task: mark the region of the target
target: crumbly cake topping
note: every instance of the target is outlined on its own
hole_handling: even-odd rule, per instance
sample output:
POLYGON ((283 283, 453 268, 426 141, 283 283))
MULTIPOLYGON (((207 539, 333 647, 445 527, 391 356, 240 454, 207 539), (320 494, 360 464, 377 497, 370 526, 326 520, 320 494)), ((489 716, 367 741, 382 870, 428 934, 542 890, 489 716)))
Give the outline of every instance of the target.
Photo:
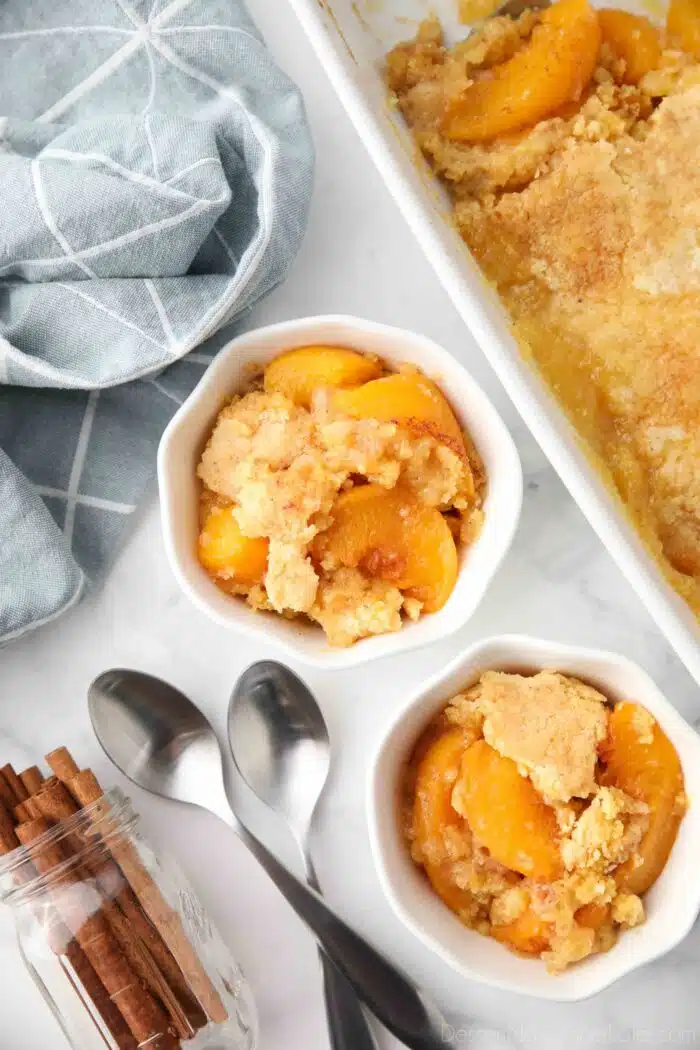
POLYGON ((332 507, 339 493, 359 477, 389 490, 399 484, 414 493, 424 505, 441 509, 451 507, 462 516, 454 519, 462 541, 473 538, 480 499, 475 496, 482 479, 474 477, 469 461, 430 435, 372 419, 351 419, 332 411, 325 391, 316 391, 309 409, 297 405, 285 395, 254 389, 229 403, 220 413, 198 467, 198 475, 206 487, 202 505, 231 501, 234 516, 244 537, 269 539, 267 570, 262 586, 229 588, 231 593, 243 593, 254 609, 270 609, 286 615, 304 614, 322 625, 333 645, 349 645, 359 638, 400 629, 402 611, 413 621, 421 615, 422 603, 414 597, 405 597, 390 583, 364 578, 359 571, 332 564, 313 565, 309 552, 313 538, 330 524, 332 507))
POLYGON ((526 910, 530 902, 530 898, 526 889, 521 886, 514 886, 505 890, 491 902, 489 916, 491 923, 496 926, 509 924, 519 918, 526 910))
POLYGON ((620 790, 612 787, 599 787, 595 796, 578 818, 567 836, 562 841, 560 850, 568 871, 586 869, 605 874, 624 862, 634 854, 648 827, 648 807, 620 790))
POLYGON ((594 776, 598 744, 605 738, 607 723, 604 697, 593 688, 573 678, 547 671, 528 677, 500 672, 490 671, 485 673, 470 694, 484 716, 483 735, 487 742, 501 754, 514 760, 548 801, 565 803, 574 797, 587 798, 597 789, 594 776))
MULTIPOLYGON (((646 861, 642 845, 654 815, 648 804, 610 783, 610 757, 599 763, 598 751, 604 740, 610 748, 612 706, 599 691, 576 678, 550 670, 528 675, 486 670, 474 686, 455 695, 426 730, 407 772, 405 826, 413 860, 439 879, 433 886, 452 887, 445 900, 467 926, 541 958, 554 973, 595 952, 606 951, 615 943, 619 930, 644 922, 644 903, 619 876, 622 869, 633 873, 646 861), (500 864, 477 834, 497 836, 490 842, 496 852, 498 831, 471 814, 476 791, 481 793, 483 813, 500 804, 499 787, 467 780, 478 775, 478 768, 464 758, 474 744, 483 749, 485 744, 518 765, 522 777, 529 780, 542 801, 554 811, 555 821, 516 798, 511 804, 547 833, 561 860, 549 881, 524 865, 521 854, 533 825, 523 825, 525 838, 520 841, 517 819, 503 833, 517 871, 500 864), (421 773, 423 758, 434 746, 443 748, 439 764, 421 773), (451 817, 444 812, 443 788, 450 803, 451 817)), ((653 742, 655 719, 636 703, 629 723, 644 747, 653 742)), ((493 777, 504 771, 489 765, 493 777)))
POLYGON ((458 694, 450 700, 445 710, 445 718, 450 723, 469 730, 475 740, 481 736, 484 718, 483 711, 478 702, 471 692, 467 692, 458 694))
POLYGON ((522 348, 536 361, 611 485, 627 506, 644 539, 676 588, 700 615, 700 442, 696 426, 700 397, 696 341, 700 288, 700 169, 689 161, 700 148, 700 64, 690 55, 668 48, 661 56, 659 67, 646 73, 637 85, 624 84, 625 64, 602 44, 598 67, 581 102, 521 132, 474 144, 450 141, 443 135, 441 121, 445 99, 471 84, 471 79, 513 52, 531 32, 535 15, 528 20, 492 19, 463 46, 445 49, 437 20, 425 22, 415 40, 396 48, 387 58, 387 81, 422 151, 453 196, 455 222, 486 276, 494 283, 509 310, 522 348))
POLYGON ((377 579, 367 578, 355 568, 339 568, 329 577, 320 581, 314 602, 309 608, 310 616, 323 627, 331 644, 342 646, 351 644, 358 638, 400 630, 401 612, 404 600, 402 593, 390 583, 377 579))
POLYGON ((614 921, 621 925, 628 927, 633 927, 639 925, 644 921, 645 915, 643 903, 637 895, 621 893, 612 901, 612 916, 614 921))
POLYGON ((633 723, 638 737, 642 744, 652 744, 654 736, 654 728, 656 721, 652 715, 647 710, 636 705, 634 709, 633 718, 633 723))

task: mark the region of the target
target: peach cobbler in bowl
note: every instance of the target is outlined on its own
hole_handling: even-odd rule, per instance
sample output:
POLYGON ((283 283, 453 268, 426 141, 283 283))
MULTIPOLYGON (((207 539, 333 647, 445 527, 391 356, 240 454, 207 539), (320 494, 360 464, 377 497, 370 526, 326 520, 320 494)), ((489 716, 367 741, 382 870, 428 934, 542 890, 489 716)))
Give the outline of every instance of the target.
POLYGON ((157 457, 164 550, 181 589, 200 610, 226 630, 280 646, 295 658, 325 669, 347 667, 438 641, 462 627, 477 608, 512 541, 522 504, 522 470, 514 442, 494 406, 457 358, 423 335, 359 318, 333 315, 297 319, 245 332, 221 349, 201 380, 165 429, 157 457))
POLYGON ((692 876, 700 843, 700 817, 695 802, 700 786, 700 739, 640 667, 619 655, 521 636, 497 636, 473 644, 398 706, 370 758, 366 798, 370 844, 380 883, 398 919, 430 950, 461 977, 552 1000, 571 1001, 589 997, 631 970, 670 950, 692 929, 700 909, 700 887, 692 876))
POLYGON ((533 362, 568 415, 605 480, 622 501, 645 542, 677 590, 700 615, 700 447, 696 423, 700 407, 700 353, 697 348, 700 303, 700 8, 686 0, 672 0, 663 28, 644 17, 612 8, 597 10, 585 0, 557 0, 548 8, 516 18, 491 17, 454 48, 445 46, 438 20, 424 21, 416 37, 388 54, 385 78, 419 146, 452 198, 454 222, 483 272, 505 303, 521 351, 533 362))
POLYGON ((220 411, 196 469, 202 483, 198 560, 219 588, 252 608, 319 624, 332 646, 348 646, 363 638, 400 630, 403 620, 415 621, 442 608, 452 594, 459 572, 459 552, 471 546, 481 530, 486 479, 481 460, 439 385, 413 366, 394 371, 377 356, 349 348, 313 345, 294 348, 275 357, 220 411))
POLYGON ((651 714, 636 702, 609 703, 601 692, 578 679, 551 670, 528 675, 487 670, 467 691, 456 694, 420 737, 409 764, 405 803, 406 833, 412 856, 442 900, 466 925, 527 956, 542 958, 552 972, 613 946, 620 931, 644 922, 643 896, 663 870, 685 808, 682 770, 676 751, 651 714))

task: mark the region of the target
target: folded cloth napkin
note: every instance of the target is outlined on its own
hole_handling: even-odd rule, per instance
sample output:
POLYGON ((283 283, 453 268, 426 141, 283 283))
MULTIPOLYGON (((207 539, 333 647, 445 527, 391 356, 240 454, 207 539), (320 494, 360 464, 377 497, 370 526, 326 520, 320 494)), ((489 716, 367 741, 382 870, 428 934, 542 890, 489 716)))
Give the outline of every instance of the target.
POLYGON ((229 326, 284 277, 303 236, 312 184, 313 150, 298 90, 273 64, 240 0, 4 0, 0 6, 0 97, 7 116, 0 118, 0 642, 51 619, 79 599, 88 581, 99 578, 153 472, 156 446, 164 426, 230 332, 229 326))

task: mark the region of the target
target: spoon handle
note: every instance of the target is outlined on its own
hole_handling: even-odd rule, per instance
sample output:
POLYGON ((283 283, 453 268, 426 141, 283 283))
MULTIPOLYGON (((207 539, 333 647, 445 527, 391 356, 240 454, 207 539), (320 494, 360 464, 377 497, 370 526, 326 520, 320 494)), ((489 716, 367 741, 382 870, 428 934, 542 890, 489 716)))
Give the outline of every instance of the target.
POLYGON ((319 954, 322 968, 324 996, 331 1050, 376 1050, 376 1045, 354 988, 321 948, 319 954))
POLYGON ((234 828, 297 914, 311 930, 325 953, 352 987, 357 995, 384 1026, 411 1050, 445 1050, 445 1034, 449 1029, 436 1005, 421 994, 414 984, 330 909, 318 894, 295 877, 235 816, 234 828))
MULTIPOLYGON (((366 1018, 354 989, 319 946, 319 956, 322 968, 324 997, 331 1050, 376 1050, 376 1044, 366 1018)), ((304 863, 307 884, 321 895, 321 890, 312 859, 305 842, 302 838, 299 843, 304 863)))

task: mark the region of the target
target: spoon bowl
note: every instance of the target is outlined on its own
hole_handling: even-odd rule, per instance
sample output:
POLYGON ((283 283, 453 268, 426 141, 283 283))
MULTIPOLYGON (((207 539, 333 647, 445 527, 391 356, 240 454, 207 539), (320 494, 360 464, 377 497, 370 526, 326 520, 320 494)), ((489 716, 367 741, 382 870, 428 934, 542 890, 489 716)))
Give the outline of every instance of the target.
POLYGON ((230 747, 237 770, 256 796, 286 821, 303 851, 315 808, 326 782, 330 766, 330 739, 325 721, 316 700, 304 682, 288 668, 274 661, 261 661, 248 668, 237 682, 229 708, 228 729, 230 747))
POLYGON ((100 674, 89 687, 88 698, 89 714, 98 740, 108 756, 124 775, 145 790, 160 796, 210 809, 230 823, 229 806, 224 794, 221 751, 214 730, 204 715, 188 697, 171 685, 156 677, 135 670, 113 669, 100 674))

